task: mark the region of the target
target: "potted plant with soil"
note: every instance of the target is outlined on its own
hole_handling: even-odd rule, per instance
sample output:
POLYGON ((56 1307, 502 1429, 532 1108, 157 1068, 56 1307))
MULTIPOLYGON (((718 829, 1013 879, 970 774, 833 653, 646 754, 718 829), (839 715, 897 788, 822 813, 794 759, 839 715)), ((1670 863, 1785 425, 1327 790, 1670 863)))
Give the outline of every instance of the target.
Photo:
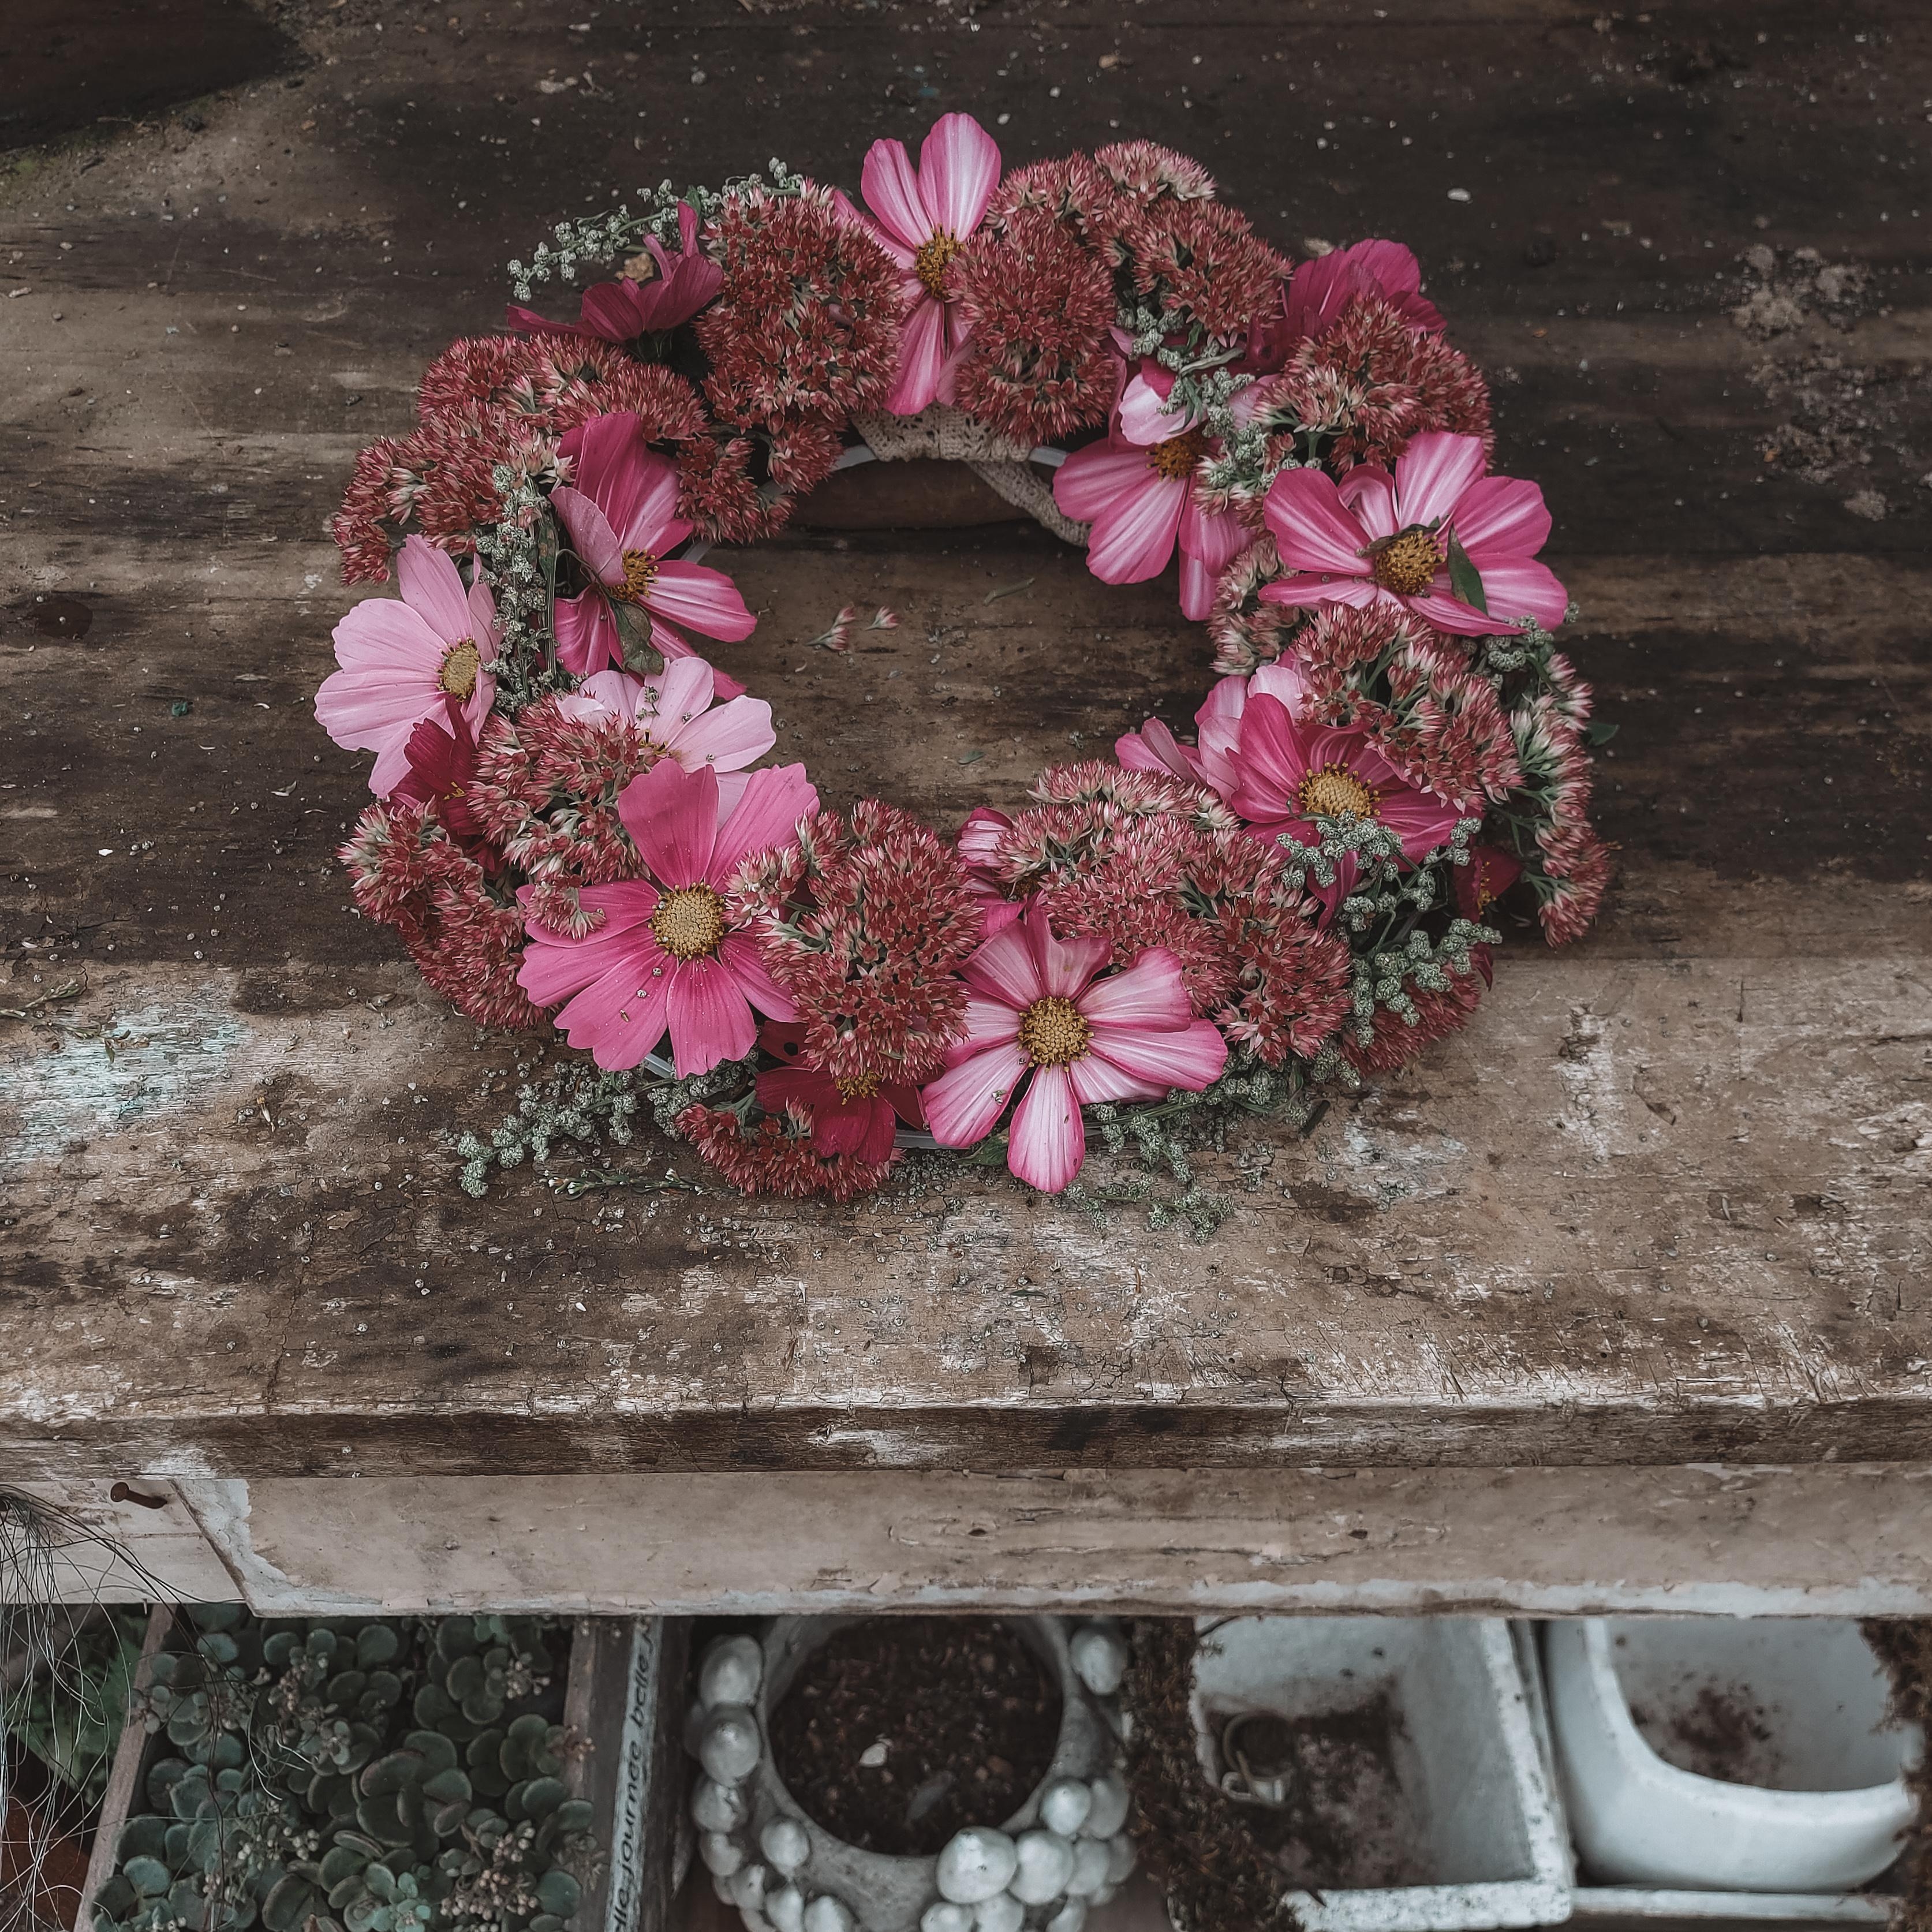
POLYGON ((1142 1846, 1178 1932, 1261 1932, 1271 1924, 1321 1932, 1447 1932, 1447 1928, 1526 1927, 1558 1923, 1570 1914, 1568 1861, 1508 1629, 1494 1619, 1252 1617, 1196 1628, 1177 1619, 1138 1624, 1127 1702, 1142 1846))
POLYGON ((720 1638, 704 1654, 689 1740, 702 1768, 692 1795, 700 1852, 719 1892, 755 1932, 1081 1932, 1090 1906, 1109 1898, 1134 1865, 1114 1696, 1126 1659, 1122 1634, 1105 1620, 1074 1624, 1052 1617, 778 1618, 762 1634, 720 1638))

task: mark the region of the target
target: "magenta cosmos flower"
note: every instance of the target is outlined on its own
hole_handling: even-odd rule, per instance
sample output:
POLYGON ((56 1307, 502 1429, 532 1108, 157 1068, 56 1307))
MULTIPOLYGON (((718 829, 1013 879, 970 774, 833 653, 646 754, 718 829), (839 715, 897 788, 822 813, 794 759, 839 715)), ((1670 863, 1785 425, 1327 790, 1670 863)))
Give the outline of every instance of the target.
POLYGON ((336 626, 333 638, 339 669, 324 681, 314 700, 316 720, 340 746, 376 752, 370 789, 386 797, 409 772, 406 748, 416 724, 427 718, 446 724, 446 700, 455 698, 473 737, 490 710, 496 688, 489 668, 495 662, 498 641, 491 594, 480 579, 466 590, 453 559, 418 535, 406 538, 396 560, 400 599, 372 598, 356 605, 336 626))
POLYGON ((872 1076, 844 1080, 796 1063, 803 1044, 804 1028, 796 1024, 773 1022, 760 1029, 759 1043, 784 1064, 759 1073, 756 1084, 757 1104, 766 1113, 778 1114, 795 1105, 810 1118, 813 1144, 826 1155, 853 1154, 872 1164, 882 1164, 890 1158, 899 1124, 920 1129, 926 1124, 917 1088, 909 1084, 882 1082, 872 1076))
POLYGON ((1219 680, 1196 714, 1197 744, 1184 746, 1161 720, 1149 718, 1138 731, 1124 734, 1116 740, 1116 759, 1126 769, 1163 772, 1209 788, 1225 800, 1231 800, 1241 784, 1234 758, 1246 706, 1253 698, 1265 694, 1276 698, 1298 717, 1305 710, 1312 688, 1298 661, 1286 658, 1259 668, 1250 676, 1226 676, 1219 680))
POLYGON ((1237 782, 1229 802, 1258 836, 1268 839, 1285 832, 1306 846, 1319 842, 1315 819, 1348 815, 1382 824, 1400 838, 1404 857, 1413 863, 1445 842, 1462 814, 1438 798, 1406 784, 1360 729, 1334 729, 1300 720, 1278 697, 1262 694, 1250 698, 1241 716, 1232 762, 1237 782))
POLYGON ((1552 524, 1539 488, 1528 481, 1484 476, 1481 439, 1433 431, 1414 436, 1390 472, 1368 464, 1353 468, 1340 484, 1316 467, 1282 470, 1268 490, 1263 513, 1282 562, 1292 574, 1262 586, 1263 599, 1285 604, 1396 603, 1444 632, 1468 635, 1507 632, 1523 616, 1552 628, 1563 621, 1568 601, 1562 584, 1533 555, 1548 538, 1552 524), (1475 582, 1450 567, 1458 549, 1475 582))
POLYGON ((748 1054, 757 1038, 753 1006, 774 1018, 796 1018, 796 1007, 765 972, 752 938, 730 926, 722 892, 743 860, 790 840, 800 819, 818 809, 818 795, 800 764, 753 772, 736 806, 721 812, 718 776, 708 766, 691 772, 668 757, 629 782, 617 801, 620 818, 656 880, 631 880, 581 888, 580 903, 604 916, 599 927, 577 940, 531 920, 519 983, 537 1005, 568 1001, 554 1017, 573 1047, 589 1048, 598 1066, 614 1070, 635 1067, 670 1031, 676 1074, 685 1077, 748 1054))
POLYGON ((1010 1124, 1008 1165, 1016 1177, 1045 1192, 1062 1190, 1080 1170, 1086 1148, 1082 1106, 1100 1102, 1159 1099, 1174 1088, 1201 1090, 1224 1069, 1227 1045, 1212 1021, 1193 1018, 1178 959, 1165 947, 1148 948, 1126 971, 1096 978, 1113 956, 1111 943, 1101 937, 1058 940, 1036 909, 982 943, 961 969, 969 989, 966 1037, 948 1052, 948 1070, 922 1090, 928 1126, 941 1146, 963 1149, 985 1139, 1015 1095, 1020 1096, 1010 1124))
POLYGON ((1184 616, 1198 622, 1210 613, 1216 577, 1253 538, 1232 512, 1203 511, 1196 500, 1192 482, 1196 466, 1214 446, 1192 418, 1166 412, 1174 376, 1150 359, 1126 385, 1114 413, 1109 436, 1070 454, 1054 475, 1054 501, 1069 517, 1090 525, 1088 568, 1100 580, 1115 584, 1146 580, 1160 574, 1178 546, 1180 552, 1180 603, 1184 616))
POLYGON ((690 656, 692 646, 673 626, 681 623, 708 637, 735 642, 750 635, 756 621, 728 576, 702 566, 669 560, 669 554, 690 536, 693 525, 677 514, 678 477, 675 465, 644 442, 640 419, 634 412, 616 412, 591 418, 563 437, 559 451, 574 461, 574 484, 556 486, 550 498, 594 587, 554 605, 559 658, 580 677, 623 661, 622 640, 612 608, 629 604, 647 614, 653 646, 666 658, 690 656))
MULTIPOLYGON (((595 674, 556 703, 561 715, 586 721, 619 716, 635 725, 656 756, 671 758, 688 771, 708 765, 722 774, 737 774, 772 749, 776 740, 769 702, 734 694, 720 704, 721 680, 706 660, 693 656, 668 658, 660 674, 646 679, 612 669, 595 674)), ((742 794, 744 780, 735 777, 720 789, 722 803, 728 811, 742 794)))
POLYGON ((1000 175, 1000 152, 992 139, 970 115, 955 112, 940 117, 922 144, 920 168, 914 170, 903 143, 895 139, 875 141, 862 164, 862 190, 877 238, 905 274, 904 289, 910 305, 902 330, 900 358, 886 405, 894 415, 915 415, 935 400, 952 401, 953 376, 970 333, 970 324, 947 289, 946 270, 964 242, 979 226, 1000 175))
POLYGON ((657 272, 653 278, 642 281, 628 274, 586 288, 581 298, 578 324, 551 322, 527 308, 509 304, 506 309, 506 325, 521 334, 559 334, 622 344, 645 334, 667 333, 694 315, 714 298, 722 286, 722 271, 697 245, 697 216, 688 203, 679 202, 680 250, 670 252, 653 236, 644 245, 657 272))

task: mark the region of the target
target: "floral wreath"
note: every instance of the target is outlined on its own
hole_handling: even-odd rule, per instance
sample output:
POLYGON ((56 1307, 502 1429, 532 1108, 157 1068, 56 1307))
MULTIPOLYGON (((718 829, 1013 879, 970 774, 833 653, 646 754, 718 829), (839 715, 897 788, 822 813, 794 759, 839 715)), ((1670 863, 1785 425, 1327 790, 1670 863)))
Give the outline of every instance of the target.
MULTIPOLYGON (((1110 1148, 1154 1144, 1176 1114, 1270 1114, 1306 1124, 1328 1090, 1390 1070, 1468 1020, 1492 975, 1490 906, 1507 894, 1558 945, 1586 928, 1606 887, 1609 852, 1588 824, 1591 694, 1552 640, 1567 599, 1538 552, 1551 522, 1534 484, 1494 475, 1488 391, 1426 298, 1409 250, 1375 239, 1291 265, 1184 155, 1140 141, 1011 170, 970 116, 939 120, 914 164, 899 141, 875 142, 862 166, 863 207, 784 168, 563 226, 512 274, 520 297, 588 263, 622 263, 566 323, 512 304, 506 334, 457 340, 425 373, 413 430, 364 450, 334 528, 350 582, 398 579, 401 598, 363 601, 342 620, 316 714, 339 746, 375 752, 371 805, 342 849, 361 913, 394 926, 430 985, 490 1028, 558 1028, 591 1058, 556 1131, 624 1124, 638 1101, 746 1192, 849 1198, 879 1186, 906 1146, 975 1150, 1049 1193, 1074 1181, 1093 1120, 1110 1148), (1106 582, 1151 579, 1178 554, 1181 614, 1208 626, 1218 677, 1187 742, 1156 719, 1094 758, 1042 771, 1024 809, 976 808, 951 839, 880 800, 826 810, 802 764, 758 766, 776 742, 770 710, 692 645, 742 640, 757 620, 704 548, 770 536, 834 469, 905 453, 957 454, 1086 552, 1106 582)), ((468 1189, 523 1144, 465 1138, 468 1189)), ((818 641, 846 648, 854 610, 818 641)))

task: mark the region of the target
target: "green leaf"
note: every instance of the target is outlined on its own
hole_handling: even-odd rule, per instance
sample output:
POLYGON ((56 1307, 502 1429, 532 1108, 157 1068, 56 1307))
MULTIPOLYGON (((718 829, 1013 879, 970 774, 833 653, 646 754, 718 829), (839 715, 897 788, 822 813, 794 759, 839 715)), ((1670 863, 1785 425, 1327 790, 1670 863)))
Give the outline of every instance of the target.
POLYGON ((562 1783, 552 1777, 535 1778, 520 1788, 520 1801, 525 1816, 535 1821, 547 1816, 563 1802, 568 1793, 562 1783))
POLYGON ((133 1817, 123 1826, 116 1847, 118 1858, 123 1862, 136 1856, 160 1857, 163 1853, 170 1826, 168 1820, 152 1814, 133 1817))
POLYGON ((1585 735, 1588 743, 1592 748, 1598 748, 1606 744, 1616 736, 1620 728, 1618 722, 1599 720, 1593 722, 1588 727, 1585 735))
POLYGON ((1448 560, 1452 593, 1460 601, 1486 614, 1488 608, 1480 575, 1452 531, 1448 539, 1448 560))
POLYGON ((424 1797, 443 1804, 460 1800, 466 1804, 472 1796, 470 1781, 462 1772, 452 1767, 440 1772, 422 1783, 422 1788, 424 1797))
POLYGON ((320 1894, 305 1880, 293 1874, 285 1876, 271 1891, 262 1904, 261 1918, 266 1932, 296 1932, 304 1920, 324 1902, 320 1894))
POLYGON ((394 1626, 387 1624, 374 1623, 364 1625, 357 1634, 356 1658, 357 1666, 366 1671, 393 1662, 400 1652, 400 1639, 394 1626))
POLYGON ((538 1880, 536 1890, 538 1902, 547 1912, 566 1918, 574 1912, 580 1899, 580 1888, 576 1880, 560 1868, 553 1868, 538 1880))
POLYGON ((245 1606, 238 1603, 192 1605, 187 1606, 187 1616, 197 1629, 202 1631, 232 1631, 242 1621, 246 1612, 245 1606))
POLYGON ((594 1818, 594 1807, 586 1800, 570 1799, 557 1807, 555 1820, 557 1828, 563 1832, 579 1833, 590 1830, 594 1818))
MULTIPOLYGON (((403 1742, 404 1748, 418 1754, 424 1760, 425 1773, 430 1776, 456 1766, 460 1760, 457 1748, 447 1736, 436 1731, 418 1730, 408 1732, 403 1742)), ((470 1748, 472 1760, 476 1746, 473 1743, 470 1748)))
POLYGON ((368 1891, 386 1904, 393 1900, 396 1895, 397 1883, 394 1874, 386 1864, 373 1862, 366 1869, 363 1875, 364 1882, 368 1891))
POLYGON ((239 1654, 238 1648, 233 1637, 222 1631, 211 1631, 203 1634, 198 1640, 196 1648, 201 1655, 218 1664, 228 1664, 235 1662, 239 1654))
POLYGON ((139 1856, 127 1861, 122 1868, 122 1875, 142 1898, 164 1897, 173 1882, 173 1874, 160 1859, 148 1856, 139 1856))
POLYGON ((363 1850, 362 1840, 343 1841, 350 1836, 345 1834, 322 1857, 318 1873, 324 1887, 331 1892, 346 1880, 358 1876, 368 1864, 371 1852, 363 1850))
POLYGON ((484 1688, 484 1671, 482 1660, 474 1654, 458 1658, 450 1667, 445 1680, 445 1689, 449 1696, 460 1703, 484 1688))

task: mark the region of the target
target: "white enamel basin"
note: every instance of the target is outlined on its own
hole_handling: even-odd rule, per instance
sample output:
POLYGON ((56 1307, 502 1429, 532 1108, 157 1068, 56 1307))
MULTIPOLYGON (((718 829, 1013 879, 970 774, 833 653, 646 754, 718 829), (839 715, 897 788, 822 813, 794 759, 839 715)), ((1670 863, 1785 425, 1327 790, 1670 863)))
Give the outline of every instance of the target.
POLYGON ((1916 1804, 1900 1774, 1920 1747, 1916 1731, 1886 1726, 1887 1682, 1854 1622, 1820 1619, 1710 1618, 1564 1619, 1545 1627, 1547 1679, 1556 1756, 1577 1846, 1592 1877, 1600 1882, 1760 1892, 1832 1892, 1876 1878, 1898 1857, 1916 1804))

